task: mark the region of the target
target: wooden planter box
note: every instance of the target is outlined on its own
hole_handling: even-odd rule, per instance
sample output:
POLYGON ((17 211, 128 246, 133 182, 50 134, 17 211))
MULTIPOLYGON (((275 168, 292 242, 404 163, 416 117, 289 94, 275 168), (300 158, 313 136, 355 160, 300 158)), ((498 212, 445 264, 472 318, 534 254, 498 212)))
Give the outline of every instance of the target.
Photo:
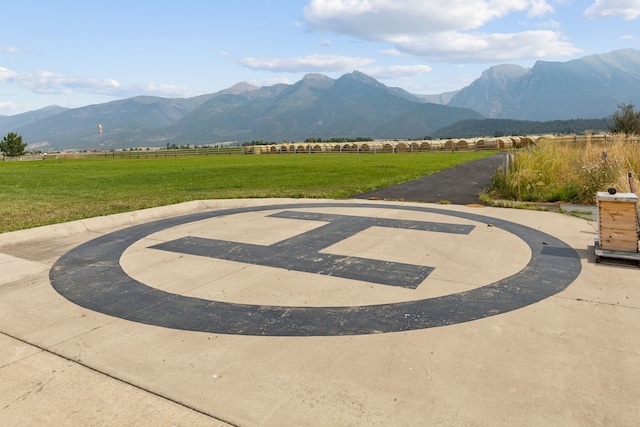
POLYGON ((609 251, 639 252, 639 245, 638 216, 637 212, 638 198, 634 193, 617 193, 612 195, 607 192, 598 192, 597 196, 599 231, 599 245, 601 249, 609 251))

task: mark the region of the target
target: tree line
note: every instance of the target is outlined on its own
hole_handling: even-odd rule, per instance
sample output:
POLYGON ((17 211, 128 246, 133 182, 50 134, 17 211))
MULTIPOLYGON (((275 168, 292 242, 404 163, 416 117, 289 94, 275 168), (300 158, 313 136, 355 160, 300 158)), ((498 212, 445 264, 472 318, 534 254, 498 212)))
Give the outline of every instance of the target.
POLYGON ((633 134, 640 135, 640 110, 636 110, 633 104, 624 103, 618 105, 618 109, 611 117, 598 119, 580 119, 543 121, 534 121, 507 119, 475 119, 460 121, 439 130, 433 136, 439 138, 465 138, 482 136, 487 137, 495 137, 540 134, 580 134, 588 131, 633 134))
MULTIPOLYGON (((370 137, 342 137, 324 138, 309 137, 304 140, 305 143, 331 143, 354 142, 369 142, 375 140, 370 137)), ((278 142, 258 140, 254 140, 252 141, 246 141, 242 143, 242 146, 267 145, 271 145, 280 144, 278 142)), ((286 144, 288 141, 281 141, 282 144, 286 144)))

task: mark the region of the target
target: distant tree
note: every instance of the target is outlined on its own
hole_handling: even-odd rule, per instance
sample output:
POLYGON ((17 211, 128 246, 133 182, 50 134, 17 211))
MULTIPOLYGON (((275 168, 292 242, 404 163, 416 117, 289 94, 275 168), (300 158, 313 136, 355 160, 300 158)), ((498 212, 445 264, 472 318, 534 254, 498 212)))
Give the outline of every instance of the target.
POLYGON ((0 143, 0 152, 9 157, 15 157, 19 156, 24 155, 27 144, 22 142, 22 136, 15 134, 17 133, 10 132, 3 139, 0 143))
POLYGON ((628 104, 624 103, 618 105, 618 111, 615 112, 612 117, 613 121, 613 126, 610 127, 610 131, 614 133, 636 134, 640 134, 640 111, 636 111, 634 105, 630 103, 628 104))

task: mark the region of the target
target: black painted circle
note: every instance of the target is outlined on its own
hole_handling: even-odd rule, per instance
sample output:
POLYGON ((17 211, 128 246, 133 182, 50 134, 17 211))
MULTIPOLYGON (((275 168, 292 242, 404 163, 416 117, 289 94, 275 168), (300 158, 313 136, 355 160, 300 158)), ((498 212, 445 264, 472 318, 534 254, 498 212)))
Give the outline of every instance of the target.
POLYGON ((50 281, 55 290, 69 300, 83 307, 105 314, 141 323, 182 330, 227 334, 273 336, 331 336, 397 332, 449 325, 475 320, 518 309, 552 296, 568 287, 580 274, 581 262, 575 250, 557 238, 528 227, 507 221, 478 215, 425 207, 398 205, 384 205, 385 208, 447 215, 493 225, 517 236, 530 247, 532 255, 528 264, 518 273, 488 285, 464 292, 433 298, 396 303, 345 307, 297 307, 253 305, 214 301, 173 294, 146 285, 127 275, 120 266, 119 260, 124 251, 135 242, 153 233, 187 223, 222 216, 255 211, 312 208, 371 208, 373 204, 355 203, 310 203, 237 208, 191 214, 152 222, 120 230, 89 241, 64 254, 50 269, 50 281))

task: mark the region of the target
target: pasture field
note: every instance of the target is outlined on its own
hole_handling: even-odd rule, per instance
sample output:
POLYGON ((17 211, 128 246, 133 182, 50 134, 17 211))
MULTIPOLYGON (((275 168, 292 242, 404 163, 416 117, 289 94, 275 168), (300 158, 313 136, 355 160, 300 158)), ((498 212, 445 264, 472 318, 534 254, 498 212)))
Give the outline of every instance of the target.
POLYGON ((0 162, 0 233, 86 218, 166 205, 194 200, 244 198, 290 197, 295 198, 347 198, 352 195, 418 178, 469 161, 492 155, 494 151, 466 152, 337 155, 329 154, 287 155, 255 155, 141 159, 72 159, 16 162, 0 162))

